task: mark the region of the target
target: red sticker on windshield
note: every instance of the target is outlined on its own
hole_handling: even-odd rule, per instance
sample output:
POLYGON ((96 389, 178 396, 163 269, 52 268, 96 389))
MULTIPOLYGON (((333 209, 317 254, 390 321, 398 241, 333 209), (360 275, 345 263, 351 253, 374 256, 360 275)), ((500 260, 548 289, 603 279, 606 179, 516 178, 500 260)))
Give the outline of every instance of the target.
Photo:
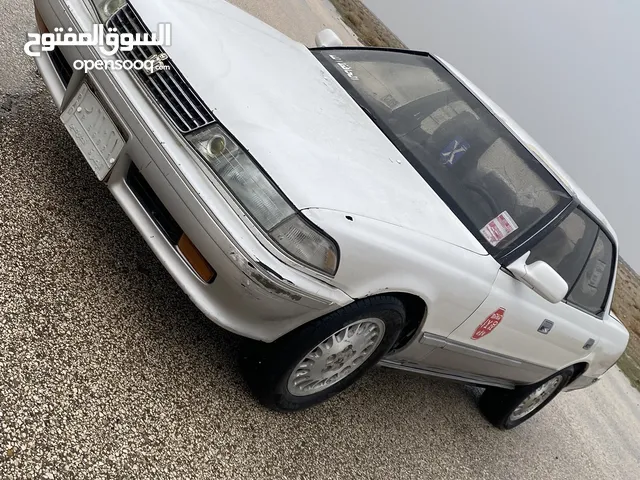
POLYGON ((493 331, 499 324, 502 320, 506 310, 501 307, 487 317, 477 328, 471 338, 475 340, 479 339, 487 335, 493 331))

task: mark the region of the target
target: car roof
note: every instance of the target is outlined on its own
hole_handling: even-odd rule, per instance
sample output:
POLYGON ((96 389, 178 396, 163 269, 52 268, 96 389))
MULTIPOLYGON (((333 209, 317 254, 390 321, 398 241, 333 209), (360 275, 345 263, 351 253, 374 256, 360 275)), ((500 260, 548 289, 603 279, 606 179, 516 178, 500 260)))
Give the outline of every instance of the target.
POLYGON ((576 200, 596 219, 612 238, 617 246, 618 241, 615 232, 604 215, 587 195, 553 158, 521 127, 503 110, 475 85, 454 67, 440 57, 430 54, 429 55, 440 63, 485 105, 518 140, 532 153, 576 200))

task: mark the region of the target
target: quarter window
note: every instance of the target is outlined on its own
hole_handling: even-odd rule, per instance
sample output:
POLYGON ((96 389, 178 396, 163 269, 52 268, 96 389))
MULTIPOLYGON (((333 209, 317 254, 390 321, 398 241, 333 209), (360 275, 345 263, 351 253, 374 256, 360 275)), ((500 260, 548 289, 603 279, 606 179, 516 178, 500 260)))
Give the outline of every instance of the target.
POLYGON ((613 259, 613 245, 607 236, 601 231, 600 231, 585 267, 574 286, 570 292, 567 300, 587 311, 596 315, 600 314, 604 309, 607 300, 612 272, 614 264, 613 259))

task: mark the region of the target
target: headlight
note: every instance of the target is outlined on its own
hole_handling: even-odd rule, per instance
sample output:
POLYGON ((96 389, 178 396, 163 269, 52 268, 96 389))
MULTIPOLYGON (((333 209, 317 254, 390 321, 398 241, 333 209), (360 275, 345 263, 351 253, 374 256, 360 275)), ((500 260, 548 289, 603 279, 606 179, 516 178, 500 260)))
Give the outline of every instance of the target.
POLYGON ((291 206, 289 202, 276 188, 267 176, 254 161, 226 132, 220 125, 213 125, 193 134, 187 135, 188 140, 202 156, 206 162, 249 213, 274 241, 295 258, 312 267, 330 275, 336 274, 338 265, 338 249, 336 243, 314 226, 291 206))
POLYGON ((92 0, 96 10, 102 22, 106 22, 112 15, 127 3, 127 0, 92 0))

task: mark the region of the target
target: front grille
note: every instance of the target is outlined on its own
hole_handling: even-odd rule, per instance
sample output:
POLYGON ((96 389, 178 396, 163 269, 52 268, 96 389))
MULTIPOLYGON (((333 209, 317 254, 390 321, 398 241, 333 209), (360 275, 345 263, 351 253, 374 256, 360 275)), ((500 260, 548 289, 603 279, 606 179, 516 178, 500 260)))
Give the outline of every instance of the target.
MULTIPOLYGON (((182 133, 187 133, 214 122, 215 118, 210 110, 182 75, 171 59, 162 62, 170 68, 166 70, 160 70, 150 75, 143 70, 133 70, 160 107, 182 133)), ((116 28, 119 33, 145 34, 150 32, 131 5, 127 4, 119 10, 108 20, 107 27, 116 28)), ((138 60, 143 61, 156 54, 165 53, 160 46, 134 46, 130 52, 120 51, 124 59, 134 61, 138 60)))
POLYGON ((73 73, 72 67, 71 67, 62 53, 59 47, 55 46, 54 49, 49 52, 49 56, 52 63, 57 73, 65 88, 68 87, 71 78, 73 73))

